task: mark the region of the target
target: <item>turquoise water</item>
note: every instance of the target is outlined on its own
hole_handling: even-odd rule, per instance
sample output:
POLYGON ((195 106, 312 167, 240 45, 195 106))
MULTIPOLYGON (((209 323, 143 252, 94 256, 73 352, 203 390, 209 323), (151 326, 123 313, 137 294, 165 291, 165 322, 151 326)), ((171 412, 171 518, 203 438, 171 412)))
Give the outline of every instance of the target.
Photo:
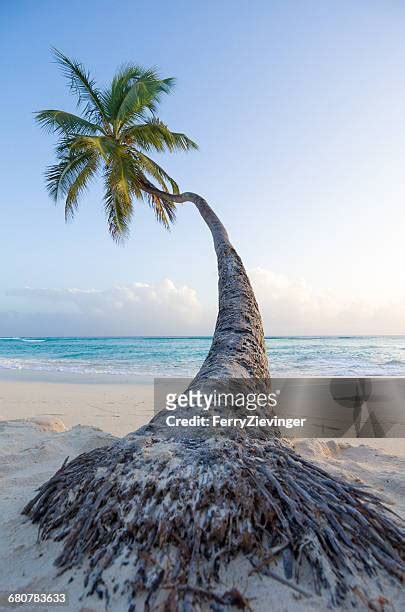
MULTIPOLYGON (((101 379, 103 375, 134 377, 174 376, 185 377, 194 375, 203 361, 209 349, 211 338, 205 337, 142 337, 98 338, 17 338, 0 338, 0 371, 14 370, 49 373, 56 372, 78 376, 90 374, 101 379)), ((405 336, 342 337, 267 337, 266 341, 271 371, 274 376, 388 376, 405 375, 405 336)))

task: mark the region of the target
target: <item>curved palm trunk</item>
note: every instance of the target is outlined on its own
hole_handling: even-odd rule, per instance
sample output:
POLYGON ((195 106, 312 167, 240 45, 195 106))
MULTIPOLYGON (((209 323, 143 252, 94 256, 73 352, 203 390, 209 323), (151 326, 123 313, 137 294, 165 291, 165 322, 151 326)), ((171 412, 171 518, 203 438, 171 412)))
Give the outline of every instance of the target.
POLYGON ((178 195, 169 194, 148 186, 148 191, 167 199, 178 203, 191 202, 195 205, 211 232, 217 257, 218 267, 218 292, 219 304, 218 315, 213 339, 209 353, 193 382, 193 387, 206 379, 248 378, 268 379, 270 375, 265 347, 263 327, 259 309, 252 288, 241 259, 229 239, 226 229, 204 198, 189 191, 178 195))

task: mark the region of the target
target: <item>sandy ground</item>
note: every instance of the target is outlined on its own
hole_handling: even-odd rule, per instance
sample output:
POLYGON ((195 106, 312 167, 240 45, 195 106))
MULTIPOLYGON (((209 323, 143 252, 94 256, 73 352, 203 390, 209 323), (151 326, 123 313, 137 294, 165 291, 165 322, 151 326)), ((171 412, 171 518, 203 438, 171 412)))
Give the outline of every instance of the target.
POLYGON ((88 383, 76 384, 57 382, 0 380, 0 421, 38 417, 58 417, 69 428, 79 424, 97 427, 116 436, 122 436, 137 429, 149 421, 153 414, 153 384, 130 384, 118 383, 114 384, 88 383))
MULTIPOLYGON (((114 442, 113 433, 121 436, 146 422, 152 413, 153 388, 147 385, 76 385, 57 383, 26 383, 0 382, 0 610, 11 609, 4 607, 5 592, 67 592, 69 597, 69 605, 61 609, 78 612, 104 611, 104 605, 98 599, 90 598, 81 601, 82 581, 79 571, 69 583, 72 574, 67 573, 57 577, 53 562, 62 545, 51 542, 37 542, 37 528, 20 515, 22 507, 33 495, 35 489, 54 473, 68 455, 70 459, 82 452, 114 442)), ((347 440, 296 440, 297 451, 333 472, 367 484, 380 494, 389 505, 398 512, 405 514, 404 477, 405 465, 403 440, 347 440)), ((270 578, 247 577, 247 569, 242 559, 236 559, 224 577, 224 590, 235 585, 252 600, 253 609, 258 612, 272 610, 293 612, 326 609, 326 601, 314 596, 306 598, 270 578)), ((404 610, 405 603, 397 586, 386 582, 367 592, 379 611, 378 598, 382 591, 389 601, 384 610, 404 610)), ((56 610, 54 607, 31 608, 26 605, 17 609, 24 610, 56 610)), ((117 601, 113 607, 113 612, 128 609, 117 601)))

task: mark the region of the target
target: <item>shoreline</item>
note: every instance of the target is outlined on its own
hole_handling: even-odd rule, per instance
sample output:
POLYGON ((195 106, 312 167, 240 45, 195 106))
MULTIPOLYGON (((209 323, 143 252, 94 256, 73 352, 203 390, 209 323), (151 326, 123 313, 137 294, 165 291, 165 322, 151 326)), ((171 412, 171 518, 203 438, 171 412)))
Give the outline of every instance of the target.
POLYGON ((129 375, 116 373, 112 374, 92 372, 83 372, 78 373, 66 371, 48 370, 40 370, 9 368, 0 368, 0 384, 3 382, 14 382, 23 383, 27 382, 40 383, 53 383, 85 385, 94 384, 94 385, 103 384, 120 385, 124 384, 131 385, 153 385, 154 377, 140 374, 129 375))

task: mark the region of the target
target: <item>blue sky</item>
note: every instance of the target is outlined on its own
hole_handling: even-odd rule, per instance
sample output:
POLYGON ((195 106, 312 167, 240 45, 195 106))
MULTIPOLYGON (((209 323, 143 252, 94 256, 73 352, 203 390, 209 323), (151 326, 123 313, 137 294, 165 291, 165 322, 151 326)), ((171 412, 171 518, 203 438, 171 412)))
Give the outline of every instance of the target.
POLYGON ((184 131, 199 143, 201 151, 159 159, 184 188, 203 194, 221 216, 250 273, 261 303, 267 333, 404 333, 405 290, 403 281, 405 206, 405 74, 404 3, 400 1, 273 1, 139 2, 71 1, 67 3, 21 1, 1 4, 0 17, 2 146, 0 152, 1 261, 0 282, 0 335, 35 335, 73 333, 210 333, 215 315, 216 293, 215 259, 208 234, 192 205, 184 205, 170 234, 155 223, 152 212, 142 204, 137 207, 131 237, 124 247, 117 247, 107 235, 99 187, 86 194, 75 222, 65 226, 62 208, 55 208, 44 190, 43 170, 52 160, 53 137, 44 135, 33 122, 33 111, 43 108, 74 109, 74 103, 50 54, 51 45, 84 62, 101 85, 108 83, 116 67, 127 61, 159 66, 162 75, 178 77, 176 93, 162 103, 160 115, 173 129, 184 131), (92 294, 101 318, 96 326, 87 301, 92 294), (135 301, 138 315, 125 315, 135 301))

